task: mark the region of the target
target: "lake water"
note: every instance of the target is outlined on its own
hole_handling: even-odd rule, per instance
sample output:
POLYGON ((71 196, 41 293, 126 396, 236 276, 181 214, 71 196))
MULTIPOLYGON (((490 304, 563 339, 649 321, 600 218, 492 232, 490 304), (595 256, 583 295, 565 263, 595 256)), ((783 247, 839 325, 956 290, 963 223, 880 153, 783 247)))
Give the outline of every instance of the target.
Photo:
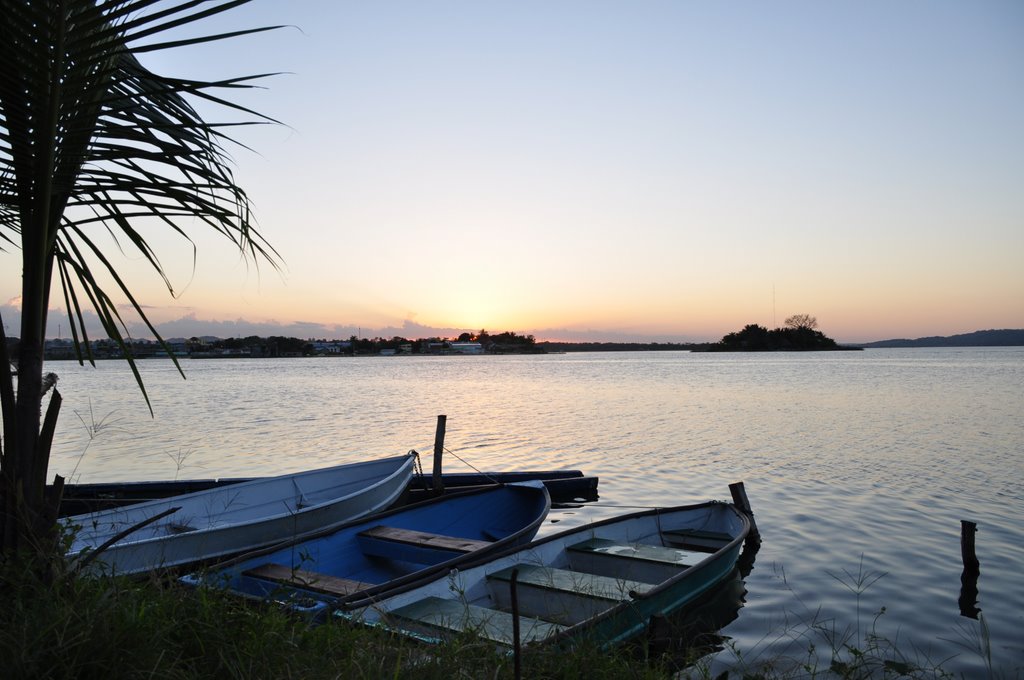
MULTIPOLYGON (((543 534, 635 508, 729 498, 728 483, 744 481, 764 542, 746 582, 745 606, 723 632, 748 661, 771 657, 803 664, 810 642, 820 651, 830 647, 821 630, 853 631, 859 648, 872 627, 917 662, 942 662, 947 670, 970 677, 1024 677, 1024 357, 1024 348, 986 349, 902 349, 816 354, 594 353, 533 356, 395 357, 262 360, 184 360, 185 381, 166 359, 140 364, 156 417, 151 417, 127 367, 118 361, 82 368, 71 362, 52 362, 65 402, 50 470, 77 482, 266 475, 419 450, 429 471, 436 415, 447 414, 446 471, 574 468, 600 477, 599 502, 552 512, 543 534), (960 615, 960 520, 977 521, 981 622, 960 615)), ((736 661, 728 648, 716 657, 720 668, 736 661)))

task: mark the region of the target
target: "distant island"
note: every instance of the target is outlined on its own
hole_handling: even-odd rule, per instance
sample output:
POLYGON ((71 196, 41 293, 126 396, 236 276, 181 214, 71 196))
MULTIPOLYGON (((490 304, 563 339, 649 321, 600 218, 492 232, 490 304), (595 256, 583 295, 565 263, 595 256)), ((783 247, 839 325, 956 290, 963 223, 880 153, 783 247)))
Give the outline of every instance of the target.
POLYGON ((817 329, 818 323, 815 317, 808 314, 797 314, 786 318, 784 327, 770 330, 757 324, 749 324, 739 331, 727 334, 717 343, 708 344, 691 351, 722 352, 807 351, 839 351, 860 350, 861 347, 840 345, 817 329))
POLYGON ((893 339, 868 343, 858 343, 857 347, 870 348, 938 347, 983 347, 1006 346, 1024 346, 1024 329, 1003 329, 999 330, 980 330, 969 333, 950 336, 932 336, 913 339, 893 339))

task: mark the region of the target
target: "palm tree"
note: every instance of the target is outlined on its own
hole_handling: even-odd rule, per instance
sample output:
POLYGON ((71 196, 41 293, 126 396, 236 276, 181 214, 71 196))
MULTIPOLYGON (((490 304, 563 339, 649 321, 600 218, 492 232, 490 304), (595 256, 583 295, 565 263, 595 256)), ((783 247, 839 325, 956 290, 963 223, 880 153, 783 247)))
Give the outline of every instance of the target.
POLYGON ((53 552, 56 512, 62 481, 58 476, 49 497, 45 485, 51 443, 61 400, 51 375, 44 374, 43 355, 51 282, 57 277, 70 322, 78 362, 92 361, 84 314, 89 308, 98 316, 108 337, 120 344, 148 402, 126 338, 128 332, 112 294, 123 298, 157 338, 163 342, 108 255, 104 239, 113 236, 116 249, 137 249, 174 294, 159 258, 137 227, 153 220, 192 243, 193 229, 212 229, 234 242, 248 259, 279 265, 277 254, 252 225, 249 199, 234 181, 224 145, 231 141, 221 125, 204 122, 190 102, 197 98, 233 108, 251 123, 272 120, 218 96, 224 88, 248 88, 257 76, 210 82, 164 77, 149 71, 138 59, 144 53, 268 30, 263 28, 185 39, 161 38, 168 32, 243 4, 249 0, 0 0, 0 249, 21 251, 23 276, 21 328, 15 372, 0 323, 0 400, 3 436, 0 459, 0 560, 21 551, 46 557, 53 552), (41 409, 47 392, 50 396, 44 417, 41 409))

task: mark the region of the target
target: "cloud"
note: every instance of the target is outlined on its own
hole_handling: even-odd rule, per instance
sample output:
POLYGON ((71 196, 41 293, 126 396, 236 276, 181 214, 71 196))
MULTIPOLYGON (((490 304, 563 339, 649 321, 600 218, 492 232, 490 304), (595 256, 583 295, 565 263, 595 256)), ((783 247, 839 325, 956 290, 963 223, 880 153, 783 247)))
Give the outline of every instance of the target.
MULTIPOLYGON (((21 318, 20 297, 17 297, 0 306, 0 318, 2 318, 5 334, 9 337, 19 337, 21 330, 21 318)), ((61 309, 51 309, 48 311, 46 336, 50 338, 63 337, 67 338, 71 337, 71 330, 67 314, 61 309)), ((107 337, 95 313, 89 310, 83 310, 83 319, 90 339, 98 339, 107 337)), ((141 337, 149 336, 148 332, 141 337)))

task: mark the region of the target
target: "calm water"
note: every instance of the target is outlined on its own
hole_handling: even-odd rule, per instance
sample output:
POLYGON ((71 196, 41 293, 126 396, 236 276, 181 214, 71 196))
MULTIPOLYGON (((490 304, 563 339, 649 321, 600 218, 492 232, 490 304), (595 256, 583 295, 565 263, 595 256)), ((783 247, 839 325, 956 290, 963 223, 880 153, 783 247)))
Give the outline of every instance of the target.
MULTIPOLYGON (((448 415, 447 448, 478 470, 577 468, 601 477, 599 503, 552 513, 544 533, 641 506, 666 505, 729 497, 728 483, 744 480, 765 541, 746 583, 746 605, 724 631, 748 660, 780 656, 803 662, 810 642, 827 650, 828 642, 806 626, 813 621, 863 635, 872 626, 918 660, 944 661, 945 668, 970 677, 985 677, 988 668, 978 641, 987 639, 997 675, 1024 678, 1024 524, 1024 348, 912 350, 813 354, 596 353, 534 356, 183 361, 184 382, 168 360, 141 365, 156 415, 151 418, 126 366, 108 361, 95 369, 54 361, 65 403, 50 470, 78 482, 263 475, 432 448, 436 414, 448 415), (981 635, 979 622, 959 615, 961 518, 978 522, 979 605, 990 635, 981 635), (883 575, 865 590, 854 585, 883 575)), ((448 456, 446 470, 466 469, 466 465, 448 456)), ((728 664, 734 656, 726 650, 717 663, 728 664)))

